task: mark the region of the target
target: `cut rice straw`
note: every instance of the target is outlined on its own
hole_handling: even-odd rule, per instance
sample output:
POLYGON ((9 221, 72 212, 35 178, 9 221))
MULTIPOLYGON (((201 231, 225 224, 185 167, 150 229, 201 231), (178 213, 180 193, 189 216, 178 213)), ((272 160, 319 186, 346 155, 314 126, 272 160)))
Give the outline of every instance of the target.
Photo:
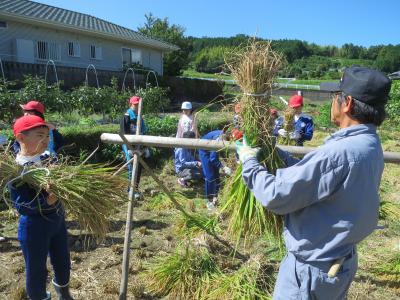
MULTIPOLYGON (((270 173, 275 173, 276 169, 284 165, 275 148, 275 138, 271 135, 274 123, 269 111, 269 101, 276 76, 283 62, 283 56, 271 49, 271 42, 257 42, 252 39, 245 48, 234 51, 226 59, 226 64, 236 82, 240 87, 243 93, 240 97, 239 101, 241 109, 240 116, 243 122, 243 130, 251 146, 261 148, 258 158, 261 163, 265 165, 270 173), (258 97, 253 94, 265 96, 258 97)), ((281 241, 282 221, 281 217, 268 212, 259 204, 241 179, 241 167, 239 167, 224 188, 222 195, 224 205, 221 211, 229 215, 229 232, 238 239, 243 236, 245 243, 263 235, 266 231, 281 241)))
MULTIPOLYGON (((57 164, 48 164, 46 168, 26 167, 18 166, 8 154, 2 154, 0 166, 0 183, 4 192, 8 181, 13 184, 24 183, 31 185, 39 192, 50 187, 51 191, 63 205, 67 213, 76 219, 81 229, 87 231, 96 238, 100 239, 104 238, 109 229, 109 219, 118 205, 119 201, 122 201, 126 193, 126 184, 121 178, 112 176, 115 169, 101 164, 70 165, 67 161, 62 161, 57 164)), ((12 207, 14 203, 9 200, 8 205, 12 207)), ((45 215, 45 212, 39 207, 39 212, 45 215)), ((6 199, 6 191, 2 195, 6 199)))

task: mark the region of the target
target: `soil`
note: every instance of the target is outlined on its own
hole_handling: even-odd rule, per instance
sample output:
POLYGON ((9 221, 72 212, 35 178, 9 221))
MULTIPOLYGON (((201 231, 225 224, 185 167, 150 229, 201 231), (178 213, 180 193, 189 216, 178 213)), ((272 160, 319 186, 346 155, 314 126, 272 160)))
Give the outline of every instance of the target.
MULTIPOLYGON (((126 214, 127 203, 119 207, 111 223, 111 229, 105 240, 98 244, 93 241, 90 236, 80 232, 75 221, 67 219, 72 263, 71 281, 70 285, 72 293, 75 299, 118 299, 126 214)), ((176 234, 173 224, 179 213, 167 203, 160 203, 155 201, 159 194, 160 190, 148 175, 144 173, 141 184, 141 188, 144 193, 144 198, 137 202, 134 208, 134 218, 132 224, 132 242, 130 248, 128 299, 158 299, 147 290, 146 280, 142 276, 147 267, 157 256, 172 252, 182 238, 176 234)), ((349 299, 400 299, 400 282, 399 277, 374 272, 377 266, 382 265, 395 251, 400 251, 399 226, 389 226, 389 228, 376 231, 359 245, 359 270, 349 292, 349 299)), ((4 242, 0 242, 0 299, 6 299, 17 300, 26 299, 23 256, 16 238, 18 217, 4 209, 0 214, 0 234, 8 239, 4 242)), ((202 184, 188 188, 181 188, 176 181, 171 161, 161 170, 156 170, 157 174, 172 191, 178 192, 187 197, 187 208, 205 209, 205 204, 202 199, 202 184)), ((251 251, 255 253, 265 253, 265 243, 257 243, 251 251)), ((279 264, 277 260, 271 270, 276 274, 279 264)), ((47 288, 54 294, 50 281, 47 288)), ((49 263, 49 281, 52 276, 49 263)), ((395 166, 397 173, 400 166, 395 166)), ((399 193, 397 188, 393 193, 399 193)))

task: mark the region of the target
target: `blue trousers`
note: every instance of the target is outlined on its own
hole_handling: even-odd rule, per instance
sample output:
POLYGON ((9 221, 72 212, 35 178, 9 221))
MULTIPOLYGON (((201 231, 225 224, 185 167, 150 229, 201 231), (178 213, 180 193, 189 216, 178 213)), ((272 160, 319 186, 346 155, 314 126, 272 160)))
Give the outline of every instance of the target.
MULTIPOLYGON (((138 167, 137 176, 135 184, 135 189, 137 192, 140 181, 142 170, 143 167, 142 166, 139 162, 137 166, 138 167)), ((134 157, 130 155, 128 151, 129 151, 128 147, 124 144, 123 143, 122 147, 125 157, 126 161, 128 161, 134 157)), ((132 163, 131 163, 127 165, 128 171, 128 180, 130 181, 132 177, 132 163)))
POLYGON ((214 166, 202 156, 200 156, 202 165, 205 182, 205 195, 206 199, 212 199, 212 198, 217 196, 218 192, 219 192, 220 186, 219 168, 218 168, 214 166))
POLYGON ((333 262, 326 262, 310 263, 300 262, 293 254, 289 252, 281 263, 276 284, 274 289, 273 300, 306 300, 310 299, 314 300, 321 299, 337 300, 346 298, 347 292, 354 277, 358 266, 357 259, 357 255, 355 252, 345 260, 340 270, 335 278, 329 278, 327 274, 333 262))
POLYGON ((18 235, 25 261, 26 275, 26 288, 29 298, 33 300, 41 300, 47 298, 46 289, 46 283, 48 272, 46 266, 47 257, 49 254, 51 264, 52 264, 55 276, 54 281, 59 285, 65 285, 69 283, 70 277, 70 258, 67 237, 67 233, 64 216, 57 213, 53 213, 45 216, 39 215, 30 215, 28 216, 22 215, 19 220, 18 235))

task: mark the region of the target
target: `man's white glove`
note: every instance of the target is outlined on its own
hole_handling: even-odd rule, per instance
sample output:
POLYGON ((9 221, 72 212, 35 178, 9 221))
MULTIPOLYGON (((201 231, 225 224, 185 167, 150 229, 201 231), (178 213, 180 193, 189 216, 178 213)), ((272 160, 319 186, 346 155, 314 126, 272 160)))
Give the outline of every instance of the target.
POLYGON ((224 173, 229 176, 233 173, 232 172, 231 168, 230 168, 226 166, 225 166, 222 168, 224 173))
POLYGON ((295 140, 297 140, 301 138, 301 136, 299 132, 297 131, 293 131, 295 132, 291 132, 289 135, 289 138, 295 140))
POLYGON ((131 157, 133 157, 133 153, 134 154, 132 150, 128 150, 128 155, 131 157))
POLYGON ((239 157, 239 160, 243 163, 248 159, 253 157, 256 158, 258 153, 260 150, 260 148, 253 148, 250 146, 249 145, 246 137, 244 134, 243 139, 243 143, 242 143, 238 141, 236 142, 237 150, 236 150, 239 157))
POLYGON ((287 137, 287 131, 286 130, 282 128, 283 129, 280 129, 278 130, 278 134, 282 137, 287 137))

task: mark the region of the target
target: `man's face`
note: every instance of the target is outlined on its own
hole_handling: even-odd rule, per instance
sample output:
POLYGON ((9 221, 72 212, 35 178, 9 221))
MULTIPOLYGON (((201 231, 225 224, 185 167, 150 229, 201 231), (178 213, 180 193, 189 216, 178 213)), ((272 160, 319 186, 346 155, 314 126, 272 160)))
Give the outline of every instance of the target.
POLYGON ((24 146, 27 155, 31 156, 43 153, 47 149, 49 141, 49 131, 48 127, 42 126, 44 127, 39 127, 31 129, 24 133, 19 133, 16 138, 20 144, 24 146))
POLYGON ((340 93, 336 93, 332 95, 331 112, 331 122, 337 126, 340 126, 341 121, 342 117, 342 110, 341 105, 339 101, 340 93))

